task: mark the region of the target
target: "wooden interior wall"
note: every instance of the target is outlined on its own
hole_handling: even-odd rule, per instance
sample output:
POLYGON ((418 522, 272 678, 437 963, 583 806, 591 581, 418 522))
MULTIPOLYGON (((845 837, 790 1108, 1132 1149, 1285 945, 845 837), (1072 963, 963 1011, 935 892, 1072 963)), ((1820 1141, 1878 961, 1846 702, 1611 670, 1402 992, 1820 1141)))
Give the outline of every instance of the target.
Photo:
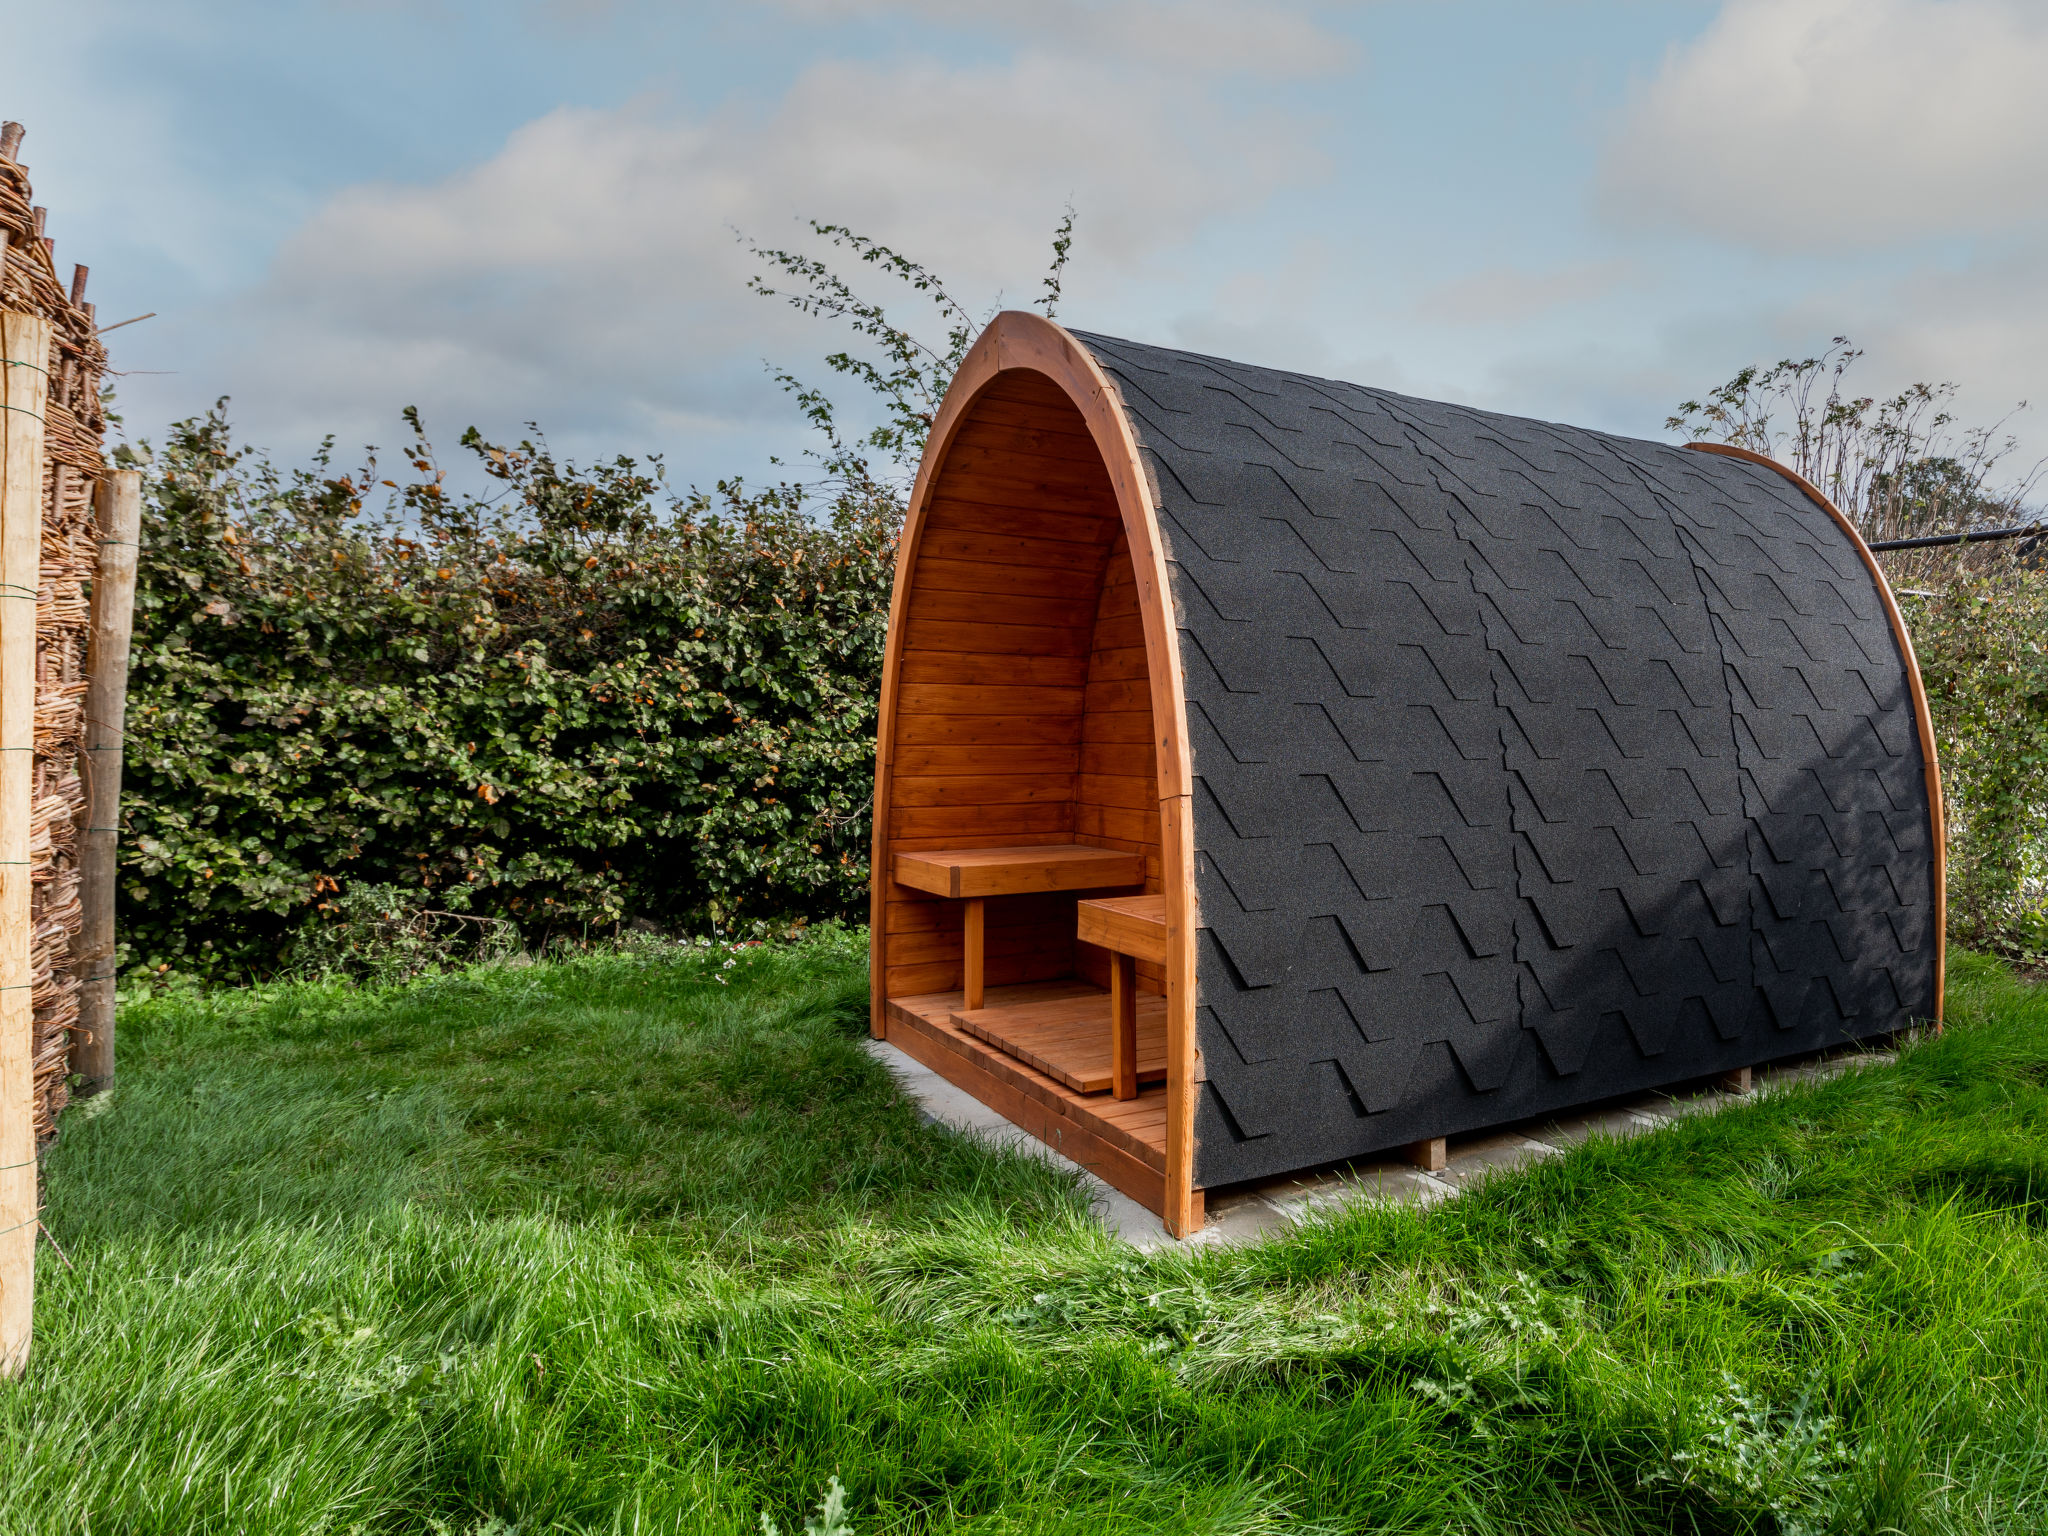
MULTIPOLYGON (((1083 419, 1056 386, 1035 373, 1004 374, 978 398, 950 445, 933 485, 903 615, 887 829, 889 851, 1075 841, 1076 791, 1105 563, 1122 527, 1112 487, 1083 419)), ((905 996, 961 986, 961 906, 891 883, 884 910, 885 996, 905 996)), ((1073 896, 992 898, 987 913, 986 981, 1000 985, 1070 974, 1074 965, 1073 896)))
MULTIPOLYGON (((1147 894, 1162 891, 1159 792, 1147 658, 1127 537, 1119 526, 1105 569, 1090 648, 1076 796, 1075 830, 1078 841, 1145 855, 1147 894)), ((1106 988, 1110 982, 1108 953, 1091 945, 1076 944, 1076 971, 1106 988)), ((1140 990, 1164 993, 1164 969, 1151 961, 1138 963, 1140 990)))

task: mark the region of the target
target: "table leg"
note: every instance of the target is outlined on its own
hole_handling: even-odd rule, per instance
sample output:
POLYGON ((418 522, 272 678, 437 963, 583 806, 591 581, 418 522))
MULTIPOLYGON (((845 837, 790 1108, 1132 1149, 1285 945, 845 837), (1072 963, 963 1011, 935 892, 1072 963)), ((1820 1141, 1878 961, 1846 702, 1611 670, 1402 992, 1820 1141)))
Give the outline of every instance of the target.
POLYGON ((970 897, 965 904, 964 933, 964 1002, 966 1011, 978 1010, 984 1006, 984 899, 970 897))
POLYGON ((1137 1096, 1136 986, 1135 961, 1131 955, 1111 951, 1112 1096, 1118 1100, 1130 1100, 1137 1096))

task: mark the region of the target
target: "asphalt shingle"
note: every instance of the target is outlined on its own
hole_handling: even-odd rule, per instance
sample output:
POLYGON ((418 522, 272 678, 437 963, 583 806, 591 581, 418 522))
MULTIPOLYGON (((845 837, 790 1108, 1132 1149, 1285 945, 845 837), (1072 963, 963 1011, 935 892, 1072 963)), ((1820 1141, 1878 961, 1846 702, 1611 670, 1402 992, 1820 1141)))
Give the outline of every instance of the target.
POLYGON ((1082 334, 1119 389, 1160 496, 1194 752, 1200 1061, 1197 1184, 1223 1186, 1892 1032, 1935 1011, 1931 823, 1905 665, 1871 580, 1845 534, 1786 479, 1756 464, 1082 334))

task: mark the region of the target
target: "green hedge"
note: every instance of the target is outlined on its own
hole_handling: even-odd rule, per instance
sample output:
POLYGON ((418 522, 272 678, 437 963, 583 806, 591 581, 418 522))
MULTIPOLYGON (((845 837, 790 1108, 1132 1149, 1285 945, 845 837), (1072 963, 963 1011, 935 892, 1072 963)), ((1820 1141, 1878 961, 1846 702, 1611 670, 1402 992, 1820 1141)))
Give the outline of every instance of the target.
MULTIPOLYGON (((658 467, 622 458, 580 471, 531 441, 510 449, 465 437, 494 494, 451 496, 414 416, 402 479, 330 464, 287 475, 232 444, 224 409, 177 425, 151 467, 140 572, 122 859, 126 956, 130 967, 226 977, 267 972, 326 951, 307 932, 385 919, 416 927, 421 908, 515 921, 529 943, 583 936, 633 919, 726 932, 860 913, 865 901, 873 726, 901 496, 868 471, 867 452, 906 474, 971 331, 942 287, 935 302, 954 323, 946 352, 924 350, 820 265, 778 251, 758 253, 799 280, 797 308, 846 318, 883 348, 886 371, 841 353, 826 360, 885 403, 886 424, 849 445, 823 396, 779 374, 824 440, 837 491, 814 506, 797 486, 670 497, 658 467)), ((1940 741, 1950 833, 1951 934, 1964 943, 2029 960, 2048 954, 2048 576, 2006 551, 1888 557, 1921 657, 1940 741)), ((1862 469, 1837 490, 1876 530, 2020 520, 2020 491, 1996 502, 1983 487, 2002 450, 1946 457, 1940 414, 1923 431, 1914 412, 1953 387, 1916 386, 1867 420, 1872 401, 1809 401, 1803 385, 1833 354, 1744 374, 1671 420, 1674 431, 1820 452, 1862 469), (1903 506, 1895 491, 1931 478, 1957 494, 1903 506), (1770 413, 1791 400, 1800 431, 1780 444, 1770 413)), ((920 293, 936 284, 922 268, 831 226, 817 232, 902 276, 920 293)), ((1046 304, 1056 298, 1063 224, 1046 304)))
POLYGON ((2000 554, 1915 572, 1923 587, 1899 581, 1901 606, 1913 636, 1936 732, 1948 826, 1949 931, 1955 942, 2037 964, 2048 959, 2048 574, 2019 559, 2000 554))
POLYGON ((223 407, 174 428, 151 468, 140 559, 122 852, 123 927, 129 965, 224 976, 277 969, 340 887, 375 883, 417 888, 429 907, 516 919, 531 942, 607 930, 630 918, 719 929, 858 912, 864 904, 874 716, 899 506, 887 489, 859 484, 814 511, 795 487, 670 498, 652 467, 623 458, 580 472, 531 441, 510 449, 464 438, 493 484, 492 496, 452 496, 416 423, 401 480, 369 465, 340 475, 324 453, 313 470, 287 475, 233 444, 223 407))

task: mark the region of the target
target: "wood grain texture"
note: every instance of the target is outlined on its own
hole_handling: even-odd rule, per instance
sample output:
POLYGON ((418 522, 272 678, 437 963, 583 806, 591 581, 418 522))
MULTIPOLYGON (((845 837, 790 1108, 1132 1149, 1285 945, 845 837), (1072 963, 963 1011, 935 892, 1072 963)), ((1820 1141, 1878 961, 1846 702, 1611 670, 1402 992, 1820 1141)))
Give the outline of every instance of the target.
POLYGON ((128 671, 140 520, 141 472, 123 469, 98 482, 95 513, 100 529, 100 554, 92 592, 83 763, 87 802, 79 830, 82 925, 71 967, 79 980, 79 1028, 68 1063, 90 1092, 110 1084, 115 1070, 115 937, 116 865, 128 671))
MULTIPOLYGON (((1114 952, 1111 957, 1109 1004, 1110 1083, 1112 1096, 1119 1101, 1136 1098, 1139 1078, 1138 1001, 1135 961, 1128 953, 1114 952)), ((1159 1041, 1160 1077, 1164 1078, 1164 1031, 1162 1026, 1159 1041)))
POLYGON ((966 1008, 977 1009, 983 1006, 985 987, 985 900, 974 896, 963 903, 963 992, 966 1008))
POLYGON ((904 653, 902 679, 903 683, 976 684, 995 686, 1041 686, 1065 689, 1082 688, 1085 696, 1089 658, 1081 655, 1034 655, 1026 653, 990 653, 923 651, 912 649, 904 653))
POLYGON ((1077 936, 1082 941, 1118 953, 1163 964, 1167 957, 1166 901, 1163 894, 1115 898, 1095 898, 1079 902, 1077 936))
MULTIPOLYGON (((1197 997, 1195 928, 1200 919, 1193 886, 1194 865, 1192 793, 1182 793, 1161 799, 1162 889, 1167 898, 1168 957, 1163 968, 1168 1009, 1167 1072, 1168 1108, 1164 1154, 1166 1210, 1161 1214, 1168 1231, 1179 1238, 1200 1230, 1205 1206, 1193 1181, 1195 1153, 1194 1100, 1201 1073, 1194 1013, 1197 997)), ((1185 762, 1185 732, 1179 739, 1185 762)))
MULTIPOLYGON (((1115 1058, 1116 997, 1091 991, 1081 996, 998 1007, 962 1008, 949 1016, 951 1024, 1037 1069, 1077 1093, 1093 1096, 1114 1090, 1118 1063, 1115 1058)), ((1137 1083, 1162 1083, 1165 1078, 1165 999, 1153 994, 1137 998, 1132 1021, 1137 1083)), ((1119 1100, 1136 1097, 1133 1091, 1114 1094, 1119 1100)))
MULTIPOLYGON (((1134 1099, 1119 1103, 1102 1093, 1085 1096, 952 1024, 952 1016, 961 1010, 961 993, 956 989, 939 993, 906 993, 890 999, 886 1011, 892 1026, 912 1026, 948 1054, 966 1058, 1021 1099, 1031 1101, 1127 1156, 1156 1177, 1165 1172, 1165 1089, 1150 1086, 1134 1099)), ((990 1008, 1007 1008, 1038 997, 1072 996, 1077 984, 1070 981, 1036 981, 1015 987, 990 987, 990 1008)), ((981 1101, 1025 1124, 1003 1106, 984 1097, 981 1101)), ((890 1040, 902 1040, 893 1029, 890 1040)))
POLYGON ((30 839, 35 693, 35 637, 43 513, 44 416, 48 395, 45 364, 50 355, 51 324, 41 317, 0 311, 0 445, 0 1377, 15 1377, 26 1367, 32 1340, 37 1191, 33 1096, 33 1031, 30 911, 30 839))
MULTIPOLYGON (((1158 778, 1150 700, 1145 686, 1149 671, 1127 538, 1120 531, 1102 584, 1090 650, 1080 766, 1076 779, 1076 837, 1140 854, 1147 860, 1147 894, 1160 892, 1158 778), (1104 693, 1110 686, 1120 690, 1113 699, 1104 693)), ((1106 989, 1113 984, 1111 953, 1083 935, 1076 952, 1078 972, 1106 989)), ((1163 957, 1147 955, 1136 975, 1140 988, 1164 993, 1163 957)))
POLYGON ((1073 809, 1070 800, 1051 805, 1032 803, 991 806, 986 805, 923 807, 897 805, 890 810, 888 825, 894 835, 962 839, 970 835, 994 838, 1026 833, 1072 833, 1073 809))
POLYGON ((1433 1173, 1445 1171, 1448 1163, 1446 1138, 1436 1137, 1412 1143, 1405 1149, 1408 1160, 1421 1171, 1433 1173))
POLYGON ((901 805, 992 805, 1016 803, 1066 803, 1073 795, 1074 780, 1072 773, 1010 773, 938 774, 907 776, 898 784, 897 803, 901 805))
POLYGON ((1945 1008, 1946 920, 1946 870, 1945 818, 1936 741, 1924 685, 1909 632, 1882 567, 1854 524, 1821 490, 1789 467, 1766 455, 1730 444, 1690 443, 1689 448, 1762 465, 1792 482, 1812 501, 1826 511, 1851 540, 1879 594, 1905 666, 1923 758, 1932 845, 1933 921, 1935 950, 1934 977, 1937 1028, 1941 1024, 1945 1008))
POLYGON ((1143 875, 1143 861, 1129 854, 1080 845, 1054 845, 904 852, 895 856, 894 877, 898 883, 952 898, 964 898, 1076 890, 1141 883, 1143 875))

